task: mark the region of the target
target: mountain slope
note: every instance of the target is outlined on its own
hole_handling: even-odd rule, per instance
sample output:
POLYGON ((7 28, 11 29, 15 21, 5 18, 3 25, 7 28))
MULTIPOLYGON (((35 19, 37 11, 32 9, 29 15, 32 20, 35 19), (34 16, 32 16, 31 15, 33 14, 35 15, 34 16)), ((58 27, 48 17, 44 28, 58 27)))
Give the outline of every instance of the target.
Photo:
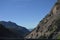
POLYGON ((19 36, 22 36, 23 37, 30 32, 29 30, 21 26, 20 26, 13 22, 9 21, 8 22, 4 21, 0 21, 0 24, 4 25, 4 27, 15 33, 19 36))
POLYGON ((0 38, 22 38, 22 36, 19 36, 15 33, 6 28, 1 24, 0 25, 0 38))
POLYGON ((42 19, 44 20, 41 20, 35 29, 32 29, 34 30, 25 37, 26 38, 30 39, 28 38, 36 39, 45 39, 43 38, 48 39, 53 39, 60 38, 58 36, 60 33, 60 0, 57 1, 59 2, 56 2, 56 3, 52 9, 49 14, 47 14, 45 18, 42 19))

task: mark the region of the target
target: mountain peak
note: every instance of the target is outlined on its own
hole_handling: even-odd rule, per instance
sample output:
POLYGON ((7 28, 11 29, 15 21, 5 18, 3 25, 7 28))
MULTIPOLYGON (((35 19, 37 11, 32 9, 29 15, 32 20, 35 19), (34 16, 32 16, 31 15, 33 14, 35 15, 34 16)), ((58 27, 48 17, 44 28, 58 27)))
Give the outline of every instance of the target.
POLYGON ((0 24, 2 24, 6 28, 13 31, 13 32, 16 32, 18 35, 22 35, 22 36, 30 32, 28 29, 25 28, 25 27, 22 27, 22 26, 17 25, 16 23, 9 21, 7 23, 6 21, 0 21, 0 24), (22 34, 23 34, 23 35, 22 34))

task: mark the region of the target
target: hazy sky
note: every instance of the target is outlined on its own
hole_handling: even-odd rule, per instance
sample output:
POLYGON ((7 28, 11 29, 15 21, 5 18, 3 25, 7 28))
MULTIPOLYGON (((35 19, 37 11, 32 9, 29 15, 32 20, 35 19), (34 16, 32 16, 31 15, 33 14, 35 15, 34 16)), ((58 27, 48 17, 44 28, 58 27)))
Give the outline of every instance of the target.
POLYGON ((55 4, 56 0, 0 0, 0 21, 10 21, 14 22, 19 25, 20 25, 29 29, 29 28, 33 28, 36 27, 39 22, 45 15, 49 13, 54 4, 55 4))

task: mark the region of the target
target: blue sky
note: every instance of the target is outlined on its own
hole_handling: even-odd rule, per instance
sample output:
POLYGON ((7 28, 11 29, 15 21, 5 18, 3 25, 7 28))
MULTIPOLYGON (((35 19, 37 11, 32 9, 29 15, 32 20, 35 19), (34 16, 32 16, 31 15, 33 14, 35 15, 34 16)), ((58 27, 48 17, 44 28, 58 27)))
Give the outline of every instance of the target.
POLYGON ((0 0, 0 21, 10 21, 14 22, 19 25, 20 25, 29 29, 29 28, 33 28, 36 27, 40 20, 44 18, 46 14, 47 15, 49 13, 54 4, 55 4, 56 0, 0 0))

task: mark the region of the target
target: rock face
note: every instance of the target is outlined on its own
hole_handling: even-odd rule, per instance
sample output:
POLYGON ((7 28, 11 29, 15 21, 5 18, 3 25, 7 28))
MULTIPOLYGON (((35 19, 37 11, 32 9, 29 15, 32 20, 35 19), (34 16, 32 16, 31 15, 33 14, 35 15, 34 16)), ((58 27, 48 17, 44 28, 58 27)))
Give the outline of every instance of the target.
POLYGON ((0 21, 0 25, 1 24, 7 29, 11 31, 17 35, 17 37, 23 38, 24 38, 24 36, 30 32, 29 30, 21 26, 20 26, 13 22, 9 21, 8 22, 4 21, 0 21), (21 36, 22 37, 20 37, 20 36, 21 36))
POLYGON ((60 0, 57 1, 60 2, 60 0))
POLYGON ((44 39, 42 38, 50 39, 54 39, 58 37, 59 34, 60 36, 60 0, 58 0, 55 4, 53 8, 52 9, 49 14, 47 14, 45 18, 42 18, 44 19, 40 21, 40 22, 34 30, 25 37, 25 38, 30 39, 30 38, 35 39, 44 39))

